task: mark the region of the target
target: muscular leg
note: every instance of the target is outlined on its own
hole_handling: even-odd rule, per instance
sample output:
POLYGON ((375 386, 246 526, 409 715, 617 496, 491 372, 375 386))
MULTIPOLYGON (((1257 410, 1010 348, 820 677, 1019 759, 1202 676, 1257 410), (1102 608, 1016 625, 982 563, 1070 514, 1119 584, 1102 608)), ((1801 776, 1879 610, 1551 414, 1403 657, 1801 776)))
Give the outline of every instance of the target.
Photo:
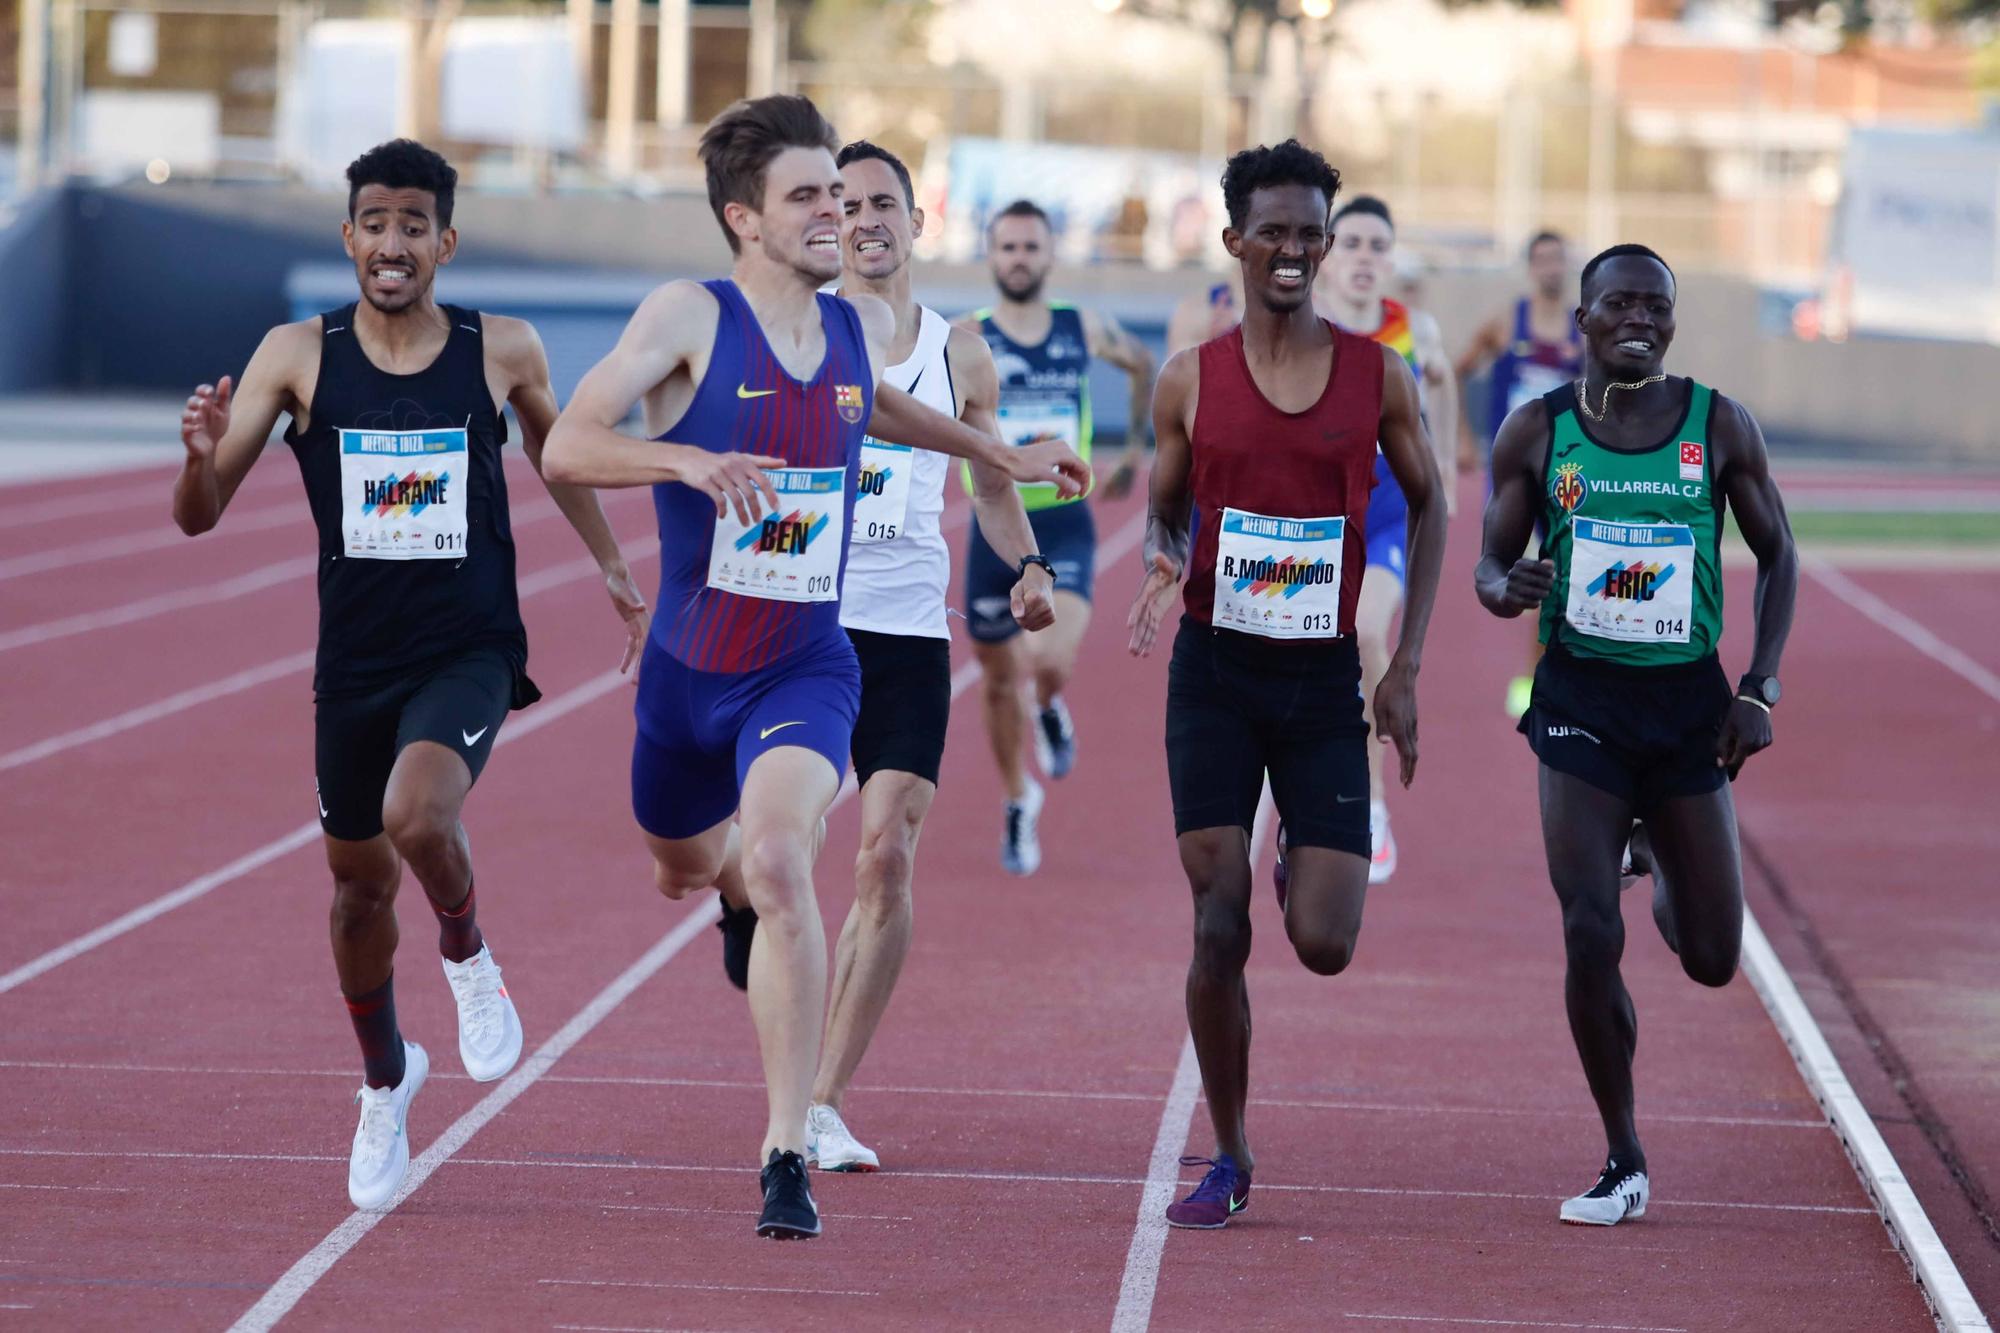
POLYGON ((394 905, 403 863, 386 834, 360 841, 324 837, 328 865, 335 881, 330 917, 330 936, 335 965, 342 993, 351 999, 375 990, 390 978, 399 935, 394 905))
POLYGON ((1047 629, 1018 637, 1025 639, 1027 656, 1031 666, 1036 707, 1045 708, 1065 688, 1073 672, 1080 646, 1091 619, 1091 603, 1075 593, 1057 590, 1053 598, 1057 618, 1055 624, 1047 629))
POLYGON ((862 835, 855 868, 856 896, 836 945, 825 1045, 811 1100, 837 1108, 882 1018, 909 949, 912 926, 911 886, 917 842, 936 789, 933 783, 908 772, 887 769, 873 774, 861 789, 862 835))
POLYGON ((821 755, 798 746, 784 746, 763 753, 752 762, 743 786, 740 811, 744 885, 759 916, 757 942, 750 959, 749 996, 766 1076, 769 1117, 758 1160, 763 1161, 773 1149, 803 1153, 806 1118, 819 1053, 826 994, 825 934, 811 876, 823 817, 837 793, 841 776, 821 755))
POLYGON ((1743 894, 1739 845, 1731 791, 1726 784, 1704 795, 1670 798, 1659 803, 1645 818, 1655 869, 1655 917, 1689 977, 1711 988, 1726 985, 1736 972, 1742 936, 1743 894))
POLYGON ((1023 747, 1027 722, 1023 694, 1027 669, 1022 636, 1018 633, 1001 642, 974 641, 975 655, 983 671, 982 702, 988 740, 1008 800, 1020 801, 1026 793, 1023 747))
POLYGON ((1367 890, 1368 860, 1355 854, 1322 847, 1294 846, 1287 851, 1288 883, 1285 922, 1287 934, 1301 962, 1317 975, 1332 976, 1342 972, 1351 961, 1360 929, 1367 890))
POLYGON ((415 741, 404 748, 396 760, 385 791, 383 817, 385 832, 395 851, 414 873, 451 940, 445 947, 446 956, 457 962, 476 954, 482 945, 475 925, 460 938, 451 930, 448 918, 463 909, 473 881, 469 845, 459 816, 474 779, 463 758, 446 746, 430 741, 415 741))
POLYGON ((1636 1015, 1619 968, 1625 938, 1620 908, 1620 862, 1634 816, 1629 801, 1543 765, 1539 771, 1542 824, 1549 873, 1562 910, 1567 962, 1565 997, 1571 1032, 1606 1133, 1609 1153, 1625 1165, 1644 1163, 1635 1127, 1632 1064, 1636 1046, 1636 1015))
POLYGON ((1363 714, 1371 729, 1371 742, 1367 747, 1370 800, 1379 805, 1384 799, 1383 759, 1384 747, 1374 742, 1373 698, 1392 657, 1391 634, 1403 600, 1403 582, 1394 572, 1381 565, 1369 565, 1364 577, 1356 607, 1356 637, 1362 669, 1363 714))
POLYGON ((1254 1169, 1245 1131, 1251 1017, 1244 972, 1251 946, 1249 907, 1252 886, 1247 833, 1237 825, 1189 831, 1178 838, 1181 861, 1194 895, 1194 949, 1186 984, 1186 1008, 1219 1155, 1231 1155, 1246 1173, 1254 1169))

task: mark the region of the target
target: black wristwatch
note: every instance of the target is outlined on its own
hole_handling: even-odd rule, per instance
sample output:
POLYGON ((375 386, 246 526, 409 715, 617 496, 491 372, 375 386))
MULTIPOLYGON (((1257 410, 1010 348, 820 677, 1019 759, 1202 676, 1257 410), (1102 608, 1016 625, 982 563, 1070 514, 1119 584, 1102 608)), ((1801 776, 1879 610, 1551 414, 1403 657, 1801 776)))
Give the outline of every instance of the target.
POLYGON ((1782 691, 1777 677, 1747 673, 1741 677, 1736 693, 1738 697, 1764 705, 1768 710, 1779 701, 1782 691))
POLYGON ((1037 553, 1032 553, 1021 558, 1017 567, 1017 578, 1025 573, 1026 568, 1032 565, 1039 566, 1047 572, 1053 584, 1058 579, 1057 572, 1051 561, 1044 555, 1037 553))

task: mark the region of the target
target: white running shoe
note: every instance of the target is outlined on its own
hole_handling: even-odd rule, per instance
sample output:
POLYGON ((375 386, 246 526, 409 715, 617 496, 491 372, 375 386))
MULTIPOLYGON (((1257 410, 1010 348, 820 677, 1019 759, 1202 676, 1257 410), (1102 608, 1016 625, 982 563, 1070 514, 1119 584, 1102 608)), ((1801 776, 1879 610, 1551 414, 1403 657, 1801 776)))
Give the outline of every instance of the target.
POLYGON ((1379 802, 1371 804, 1370 821, 1372 851, 1368 880, 1370 885, 1378 885, 1388 881, 1397 869, 1398 853, 1386 806, 1379 802))
POLYGON ((462 963, 441 960, 457 1006, 460 1056, 468 1076, 479 1082, 490 1082, 505 1076, 516 1064, 523 1048, 523 1033, 518 1014, 503 983, 501 971, 484 944, 478 954, 462 963))
POLYGON ((382 1208, 394 1197, 406 1174, 410 1158, 406 1127, 410 1103, 427 1078, 428 1058, 423 1046, 405 1041, 404 1046, 406 1065, 403 1081, 393 1088, 372 1088, 364 1085, 355 1097, 362 1111, 351 1149, 348 1186, 351 1203, 358 1209, 371 1210, 382 1208))
POLYGON ((1044 791, 1038 783, 1028 778, 1021 802, 1008 801, 1005 806, 1001 864, 1007 873, 1017 876, 1028 876, 1036 872, 1041 862, 1041 851, 1038 838, 1038 820, 1044 804, 1044 791))
POLYGON ((806 1162, 826 1171, 870 1173, 879 1170, 879 1159, 876 1153, 860 1143, 850 1132, 836 1108, 828 1104, 814 1103, 809 1107, 806 1131, 806 1162))
POLYGON ((1649 1197, 1648 1179, 1646 1173, 1620 1167, 1608 1160, 1596 1184, 1589 1192, 1565 1201, 1560 1210, 1560 1220, 1567 1224, 1610 1226, 1626 1220, 1636 1220, 1644 1216, 1649 1197))

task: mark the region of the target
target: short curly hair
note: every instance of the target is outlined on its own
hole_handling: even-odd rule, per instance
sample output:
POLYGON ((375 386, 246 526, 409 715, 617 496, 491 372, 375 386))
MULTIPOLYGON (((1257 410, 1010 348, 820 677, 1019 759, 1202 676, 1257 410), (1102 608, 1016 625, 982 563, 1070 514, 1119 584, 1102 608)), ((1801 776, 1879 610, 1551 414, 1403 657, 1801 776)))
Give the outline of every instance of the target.
POLYGON ((441 154, 414 140, 399 137, 372 148, 353 161, 345 171, 349 187, 349 219, 354 219, 359 191, 366 185, 377 184, 393 189, 419 189, 433 193, 439 229, 450 228, 458 173, 441 154))
POLYGON ((1321 154, 1292 138, 1271 146, 1258 146, 1238 152, 1229 159, 1221 179, 1226 210, 1232 227, 1240 230, 1245 225, 1250 198, 1256 190, 1294 184, 1318 189, 1324 194, 1330 211, 1341 184, 1340 174, 1321 154))

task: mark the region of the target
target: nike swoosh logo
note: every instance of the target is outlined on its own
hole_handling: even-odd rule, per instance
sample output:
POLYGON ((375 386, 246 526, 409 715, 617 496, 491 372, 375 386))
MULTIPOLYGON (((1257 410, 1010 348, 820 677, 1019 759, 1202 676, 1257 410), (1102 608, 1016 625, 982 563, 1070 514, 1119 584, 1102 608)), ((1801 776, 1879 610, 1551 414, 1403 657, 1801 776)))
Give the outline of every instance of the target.
POLYGON ((475 745, 486 733, 490 726, 482 727, 478 732, 467 733, 462 730, 461 734, 465 745, 469 747, 475 745))
POLYGON ((1243 1209, 1247 1203, 1247 1196, 1240 1198, 1232 1196, 1229 1201, 1229 1210, 1232 1214, 1243 1209))
POLYGON ((320 816, 323 820, 329 816, 329 812, 323 803, 323 799, 318 802, 320 816))
POLYGON ((775 389, 752 390, 746 385, 740 383, 736 393, 739 399, 753 399, 773 395, 778 391, 775 389))
POLYGON ((803 721, 790 721, 760 730, 759 740, 766 739, 776 732, 792 726, 803 725, 803 721))
POLYGON ((1363 796, 1346 796, 1336 794, 1336 800, 1338 804, 1356 803, 1365 799, 1363 796))

